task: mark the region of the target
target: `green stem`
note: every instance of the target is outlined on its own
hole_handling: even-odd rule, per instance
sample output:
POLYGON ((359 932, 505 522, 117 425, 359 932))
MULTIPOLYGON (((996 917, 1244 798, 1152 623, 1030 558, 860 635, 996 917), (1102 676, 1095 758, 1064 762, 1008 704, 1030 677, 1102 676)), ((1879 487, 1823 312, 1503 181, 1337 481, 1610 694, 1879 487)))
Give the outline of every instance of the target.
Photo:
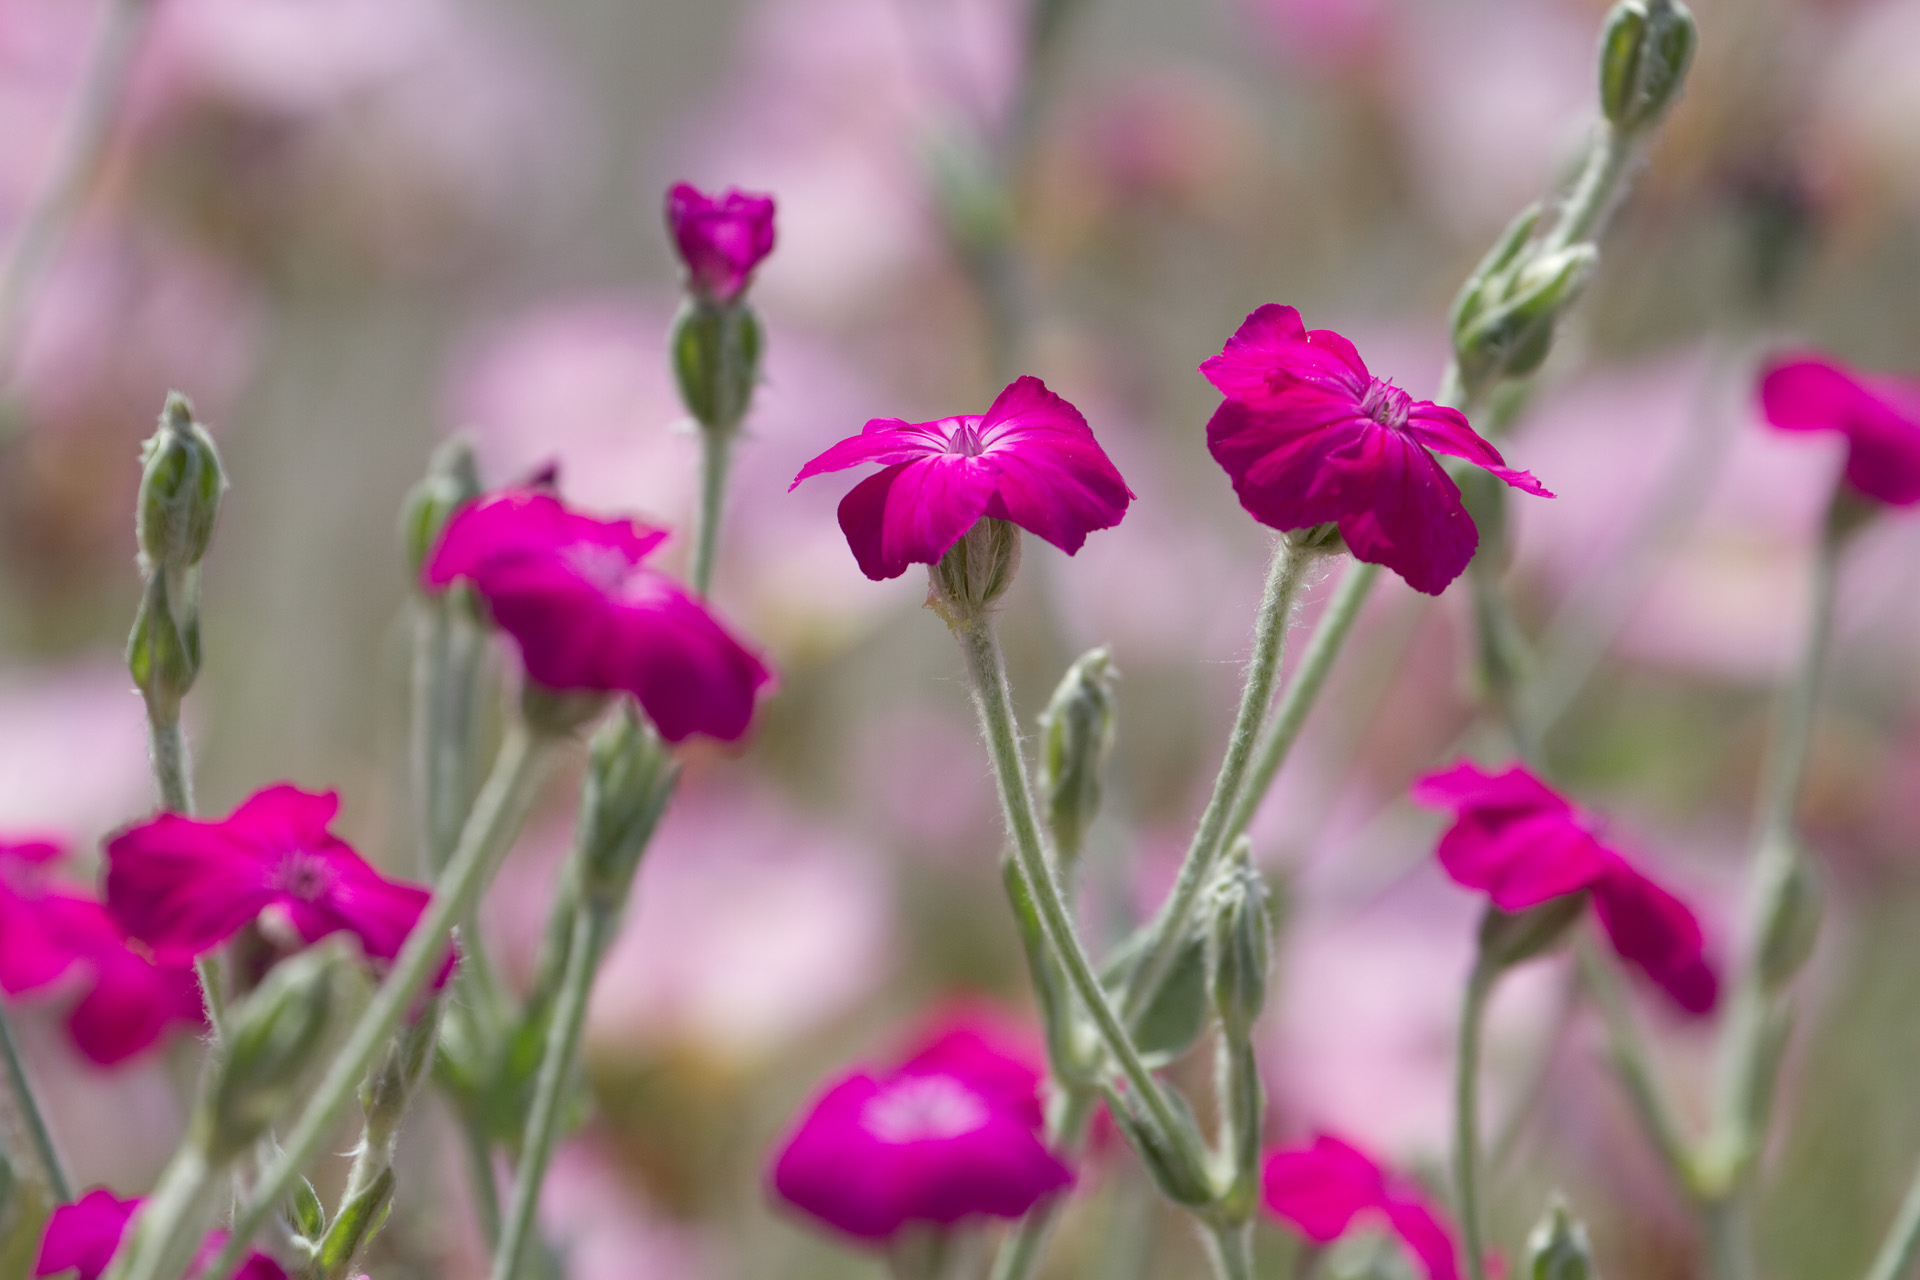
POLYGON ((1043 847, 1038 820, 1019 743, 1003 659, 990 620, 978 614, 964 623, 957 633, 971 676, 975 701, 992 758, 1002 804, 1017 861, 1029 881, 1042 928, 1116 1064, 1152 1120, 1169 1142, 1178 1142, 1184 1132, 1159 1085, 1141 1057, 1107 995, 1080 940, 1043 847))
POLYGON ((1596 239, 1612 207, 1635 153, 1633 138, 1602 120, 1576 186, 1567 198, 1559 218, 1543 242, 1540 252, 1542 256, 1563 250, 1577 243, 1596 239))
POLYGON ((1250 1221, 1237 1224, 1215 1224, 1210 1226, 1207 1235, 1208 1253, 1218 1280, 1254 1280, 1255 1272, 1252 1249, 1252 1225, 1250 1221))
POLYGON ((501 1214, 490 1143, 485 1133, 474 1123, 462 1118, 461 1129, 474 1199, 474 1206, 484 1240, 490 1252, 497 1246, 501 1231, 501 1214))
POLYGON ((1864 1280, 1905 1280, 1913 1271, 1916 1259, 1920 1257, 1920 1170, 1916 1170, 1899 1210, 1874 1260, 1865 1275, 1864 1280))
POLYGON ((702 445, 701 494, 694 555, 690 575, 691 584, 696 594, 704 597, 709 594, 717 555, 720 528, 724 512, 725 495, 736 428, 730 425, 710 426, 703 424, 700 430, 702 445))
POLYGON ((584 901, 577 906, 567 963, 552 1014, 521 1149, 511 1210, 493 1262, 491 1280, 510 1280, 518 1274, 525 1246, 534 1231, 540 1192, 557 1138, 565 1088, 584 1023, 595 971, 613 923, 612 915, 584 901))
POLYGON ((1128 982, 1122 1003, 1129 1022, 1149 1006, 1186 939, 1192 916, 1230 832, 1229 816, 1241 797, 1278 674, 1293 605, 1307 571, 1318 556, 1297 547, 1283 534, 1276 543, 1255 628, 1254 649, 1237 713, 1216 782, 1170 894, 1148 931, 1149 943, 1128 982))
POLYGON ((0 1000, 0 1058, 4 1058, 8 1089, 28 1133, 48 1186, 60 1204, 72 1203, 72 1188, 21 1057, 10 1014, 0 1000))
POLYGON ((274 1164, 262 1173, 247 1204, 236 1215, 232 1236, 206 1274, 229 1275, 300 1172, 320 1153, 339 1114, 439 966, 454 925, 463 918, 489 881, 520 827, 538 784, 549 743, 516 724, 509 732, 433 896, 373 998, 326 1071, 274 1164))
MULTIPOLYGON (((162 810, 189 817, 196 811, 192 781, 191 754, 178 713, 163 717, 149 704, 147 722, 151 765, 162 810)), ((215 949, 196 958, 194 967, 201 986, 206 1016, 216 1045, 225 1041, 226 989, 220 950, 215 949)))
POLYGON ((1356 561, 1347 571, 1315 627, 1297 671, 1282 692, 1277 709, 1259 743, 1247 785, 1242 789, 1225 830, 1227 841, 1245 832, 1284 764, 1320 694, 1364 604, 1380 574, 1380 566, 1356 561))
MULTIPOLYGON (((1004 1240, 996 1257, 988 1280, 1028 1280, 1037 1266, 1066 1197, 1062 1194, 1048 1197, 1025 1214, 1004 1240)), ((1079 1149, 1097 1100, 1096 1091, 1081 1087, 1064 1087, 1059 1105, 1048 1119, 1048 1145, 1056 1151, 1079 1149)))
POLYGON ((1478 1076, 1485 1008, 1497 974, 1483 962, 1477 960, 1467 984, 1461 1011, 1457 1049, 1454 1152, 1454 1170, 1463 1247, 1469 1280, 1486 1280, 1484 1241, 1478 1180, 1479 1162, 1478 1076))
MULTIPOLYGON (((187 1269, 213 1211, 212 1198, 216 1188, 216 1173, 199 1147, 190 1141, 178 1151, 162 1175, 153 1193, 144 1200, 127 1231, 126 1242, 119 1250, 106 1275, 106 1280, 172 1280, 187 1269)), ((230 1274, 226 1269, 213 1274, 230 1274)))
POLYGON ((1693 1164, 1687 1143, 1667 1093, 1655 1073, 1640 1027, 1636 1024, 1615 970, 1601 957, 1588 939, 1582 936, 1574 947, 1581 982, 1600 1012, 1606 1028, 1610 1052, 1616 1072, 1639 1119, 1681 1187, 1691 1194, 1695 1191, 1693 1164))

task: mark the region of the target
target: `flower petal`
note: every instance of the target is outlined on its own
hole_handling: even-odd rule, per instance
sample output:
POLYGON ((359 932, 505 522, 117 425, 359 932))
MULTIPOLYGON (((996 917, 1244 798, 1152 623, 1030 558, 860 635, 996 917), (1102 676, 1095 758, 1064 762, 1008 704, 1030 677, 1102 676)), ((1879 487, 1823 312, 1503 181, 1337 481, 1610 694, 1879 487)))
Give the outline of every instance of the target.
POLYGON ((33 1274, 37 1277, 52 1276, 71 1269, 77 1272, 78 1280, 96 1280, 108 1267, 140 1202, 137 1198, 123 1200, 104 1188, 94 1188, 73 1204, 56 1207, 46 1226, 33 1274))
POLYGON ((1474 432, 1463 413, 1455 409, 1426 402, 1417 402, 1411 409, 1406 429, 1408 434, 1430 451, 1466 459, 1513 486, 1533 495, 1552 498, 1553 494, 1528 472, 1507 467, 1504 458, 1494 446, 1474 432))
POLYGON ((1641 969, 1685 1011, 1698 1015, 1710 1012, 1717 1001, 1718 981, 1704 957, 1704 935, 1695 915, 1680 899, 1616 856, 1607 874, 1594 885, 1594 907, 1617 953, 1641 969))
POLYGON ((1263 1202, 1270 1211, 1294 1224, 1308 1239, 1324 1245, 1344 1234, 1355 1215, 1380 1203, 1385 1191, 1384 1173, 1373 1161, 1348 1143, 1320 1134, 1306 1150, 1270 1152, 1262 1174, 1263 1202))
POLYGON ((892 466, 859 483, 839 505, 839 521, 863 573, 874 581, 897 577, 913 563, 934 564, 984 516, 994 493, 995 475, 990 464, 953 454, 939 454, 892 466))
POLYGON ((1342 458, 1339 528, 1355 558, 1391 569, 1418 591, 1437 596, 1465 569, 1478 545, 1478 534, 1453 481, 1426 450, 1402 433, 1378 426, 1361 434, 1357 448, 1342 458))
POLYGON ((805 480, 814 476, 867 463, 892 465, 947 452, 952 429, 946 425, 960 421, 955 419, 915 424, 897 418, 868 420, 861 434, 841 440, 805 464, 789 486, 789 492, 805 480))
POLYGON ((1296 308, 1270 303, 1251 313, 1217 356, 1202 363, 1200 370, 1226 397, 1258 404, 1290 385, 1302 383, 1328 391, 1337 391, 1357 405, 1370 380, 1370 373, 1350 341, 1329 330, 1306 331, 1296 308))
POLYGON ((980 421, 981 458, 997 471, 996 488, 985 514, 1010 520, 1072 555, 1079 550, 1089 532, 1118 525, 1133 495, 1097 441, 1078 409, 1048 389, 1039 378, 1021 377, 1004 389, 980 421))
POLYGON ((1308 420, 1229 399, 1211 417, 1207 429, 1209 451, 1230 477, 1243 508, 1264 524, 1282 530, 1304 528, 1338 519, 1348 509, 1342 487, 1345 456, 1357 447, 1368 421, 1335 405, 1326 409, 1341 416, 1320 420, 1308 420))

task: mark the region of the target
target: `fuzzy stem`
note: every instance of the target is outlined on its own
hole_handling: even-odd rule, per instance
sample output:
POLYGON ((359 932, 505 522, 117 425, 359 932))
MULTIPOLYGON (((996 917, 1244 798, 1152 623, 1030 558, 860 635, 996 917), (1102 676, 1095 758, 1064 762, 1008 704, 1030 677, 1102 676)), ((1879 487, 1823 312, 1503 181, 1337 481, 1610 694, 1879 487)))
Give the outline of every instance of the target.
POLYGON ((694 556, 690 573, 690 582, 696 594, 703 597, 709 594, 718 551, 719 534, 724 512, 726 489, 736 428, 731 425, 703 426, 700 431, 702 446, 701 471, 701 493, 694 556))
POLYGON ((1276 543, 1255 628, 1254 648, 1238 710, 1215 784, 1169 896, 1149 929, 1149 943, 1129 979, 1122 1004, 1130 1022, 1149 1006, 1186 939, 1191 919, 1220 852, 1231 833, 1229 816, 1242 797, 1262 722, 1266 717, 1281 661, 1292 608, 1308 568, 1318 557, 1299 548, 1283 535, 1276 543))
POLYGON ((11 1018, 4 1001, 0 1001, 0 1058, 4 1059, 8 1090, 26 1128, 48 1186, 60 1204, 70 1203, 73 1198, 71 1185, 21 1057, 11 1018))
POLYGON ((461 1126, 464 1149, 468 1164, 474 1199, 474 1207, 484 1241, 490 1251, 496 1247, 501 1233, 501 1213, 490 1145, 484 1133, 475 1125, 463 1122, 461 1126))
MULTIPOLYGON (((147 720, 150 761, 161 806, 164 811, 191 817, 196 811, 192 781, 191 754, 178 713, 169 716, 157 712, 149 701, 147 720)), ((206 1015, 216 1046, 225 1040, 226 989, 220 950, 205 952, 195 959, 194 967, 201 987, 206 1015)))
POLYGON ((517 723, 509 732, 433 896, 373 998, 316 1087, 277 1160, 263 1172, 247 1203, 236 1215, 232 1236, 206 1274, 230 1275, 256 1233, 274 1211, 295 1178, 320 1153, 339 1114, 441 962, 450 932, 485 888, 520 827, 537 786, 550 744, 517 723))
POLYGON ((1542 244, 1542 256, 1597 238, 1614 206, 1624 179, 1636 152, 1633 137, 1602 120, 1576 186, 1567 198, 1560 216, 1542 244))
POLYGON ((1484 1241, 1478 1180, 1479 1164, 1478 1078, 1485 1007, 1498 973, 1482 960, 1477 960, 1466 985, 1461 1011, 1457 1046, 1454 1153, 1454 1171, 1462 1237, 1469 1280, 1486 1280, 1484 1241))
MULTIPOLYGON (((202 1150, 191 1141, 176 1153, 150 1196, 146 1198, 127 1228, 124 1241, 106 1275, 106 1280, 170 1280, 188 1267, 212 1209, 211 1197, 216 1185, 215 1171, 202 1150)), ((228 1268, 214 1274, 230 1274, 228 1268)))

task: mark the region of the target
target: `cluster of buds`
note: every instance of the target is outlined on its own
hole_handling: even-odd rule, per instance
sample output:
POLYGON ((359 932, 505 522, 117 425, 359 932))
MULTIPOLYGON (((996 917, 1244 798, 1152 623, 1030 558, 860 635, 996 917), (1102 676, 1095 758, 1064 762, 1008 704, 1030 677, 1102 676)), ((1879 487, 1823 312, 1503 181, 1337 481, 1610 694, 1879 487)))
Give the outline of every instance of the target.
POLYGON ((177 723, 180 705, 198 675, 201 657, 198 567, 208 548, 226 481, 215 446, 184 395, 169 393, 155 433, 143 445, 143 472, 135 511, 140 566, 147 585, 128 644, 127 661, 155 724, 177 723))

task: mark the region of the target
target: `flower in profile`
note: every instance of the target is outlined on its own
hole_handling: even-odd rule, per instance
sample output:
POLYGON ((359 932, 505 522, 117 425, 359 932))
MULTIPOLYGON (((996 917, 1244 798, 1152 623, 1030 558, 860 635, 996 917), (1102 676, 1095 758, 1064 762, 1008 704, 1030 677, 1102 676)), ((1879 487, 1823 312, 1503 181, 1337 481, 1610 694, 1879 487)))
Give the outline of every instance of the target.
POLYGON ((1008 520, 1073 555, 1081 548, 1089 532, 1118 525, 1133 496, 1077 409, 1032 376, 1023 376, 1002 391, 986 413, 912 424, 899 419, 871 419, 859 435, 842 440, 803 466, 790 488, 813 476, 871 462, 885 467, 853 488, 839 505, 839 521, 862 571, 874 581, 897 577, 912 563, 935 564, 984 517, 1008 520))
POLYGON ((1454 882, 1486 893, 1494 908, 1516 913, 1568 894, 1586 891, 1617 954, 1640 969, 1682 1009, 1695 1015, 1709 1012, 1717 1001, 1718 979, 1704 956, 1704 936, 1695 915, 1683 902, 1640 872, 1600 839, 1600 825, 1519 765, 1492 775, 1469 762, 1418 779, 1411 794, 1417 803, 1454 810, 1457 820, 1442 837, 1435 852, 1454 882))
POLYGON ((71 972, 83 973, 86 991, 67 1015, 69 1036, 84 1055, 100 1066, 117 1065, 154 1045, 172 1026, 197 1027, 203 1024, 202 1000, 196 976, 187 966, 157 964, 131 950, 101 903, 86 895, 45 882, 44 865, 60 855, 59 845, 39 841, 0 846, 0 992, 15 996, 48 989, 71 972))
POLYGON ((1418 591, 1437 595, 1466 568, 1478 544, 1478 533, 1457 488, 1433 454, 1464 458, 1526 493, 1553 496, 1528 473, 1508 468, 1498 450, 1475 433, 1460 411, 1420 400, 1371 373, 1351 343, 1333 330, 1306 331, 1296 309, 1269 303, 1251 314, 1218 355, 1203 363, 1200 370, 1226 398, 1207 426, 1209 450, 1230 476, 1243 507, 1261 522, 1284 532, 1334 522, 1355 558, 1391 569, 1418 591))
POLYGON ((1760 404, 1770 425, 1785 431, 1835 431, 1847 439, 1844 483, 1862 496, 1892 506, 1908 506, 1920 501, 1920 380, 1860 372, 1814 352, 1779 356, 1770 362, 1760 381, 1760 404))
POLYGON ((700 298, 723 305, 731 304, 746 289, 756 268, 771 253, 775 242, 774 199, 730 188, 716 199, 683 182, 669 189, 666 205, 667 224, 687 273, 688 290, 700 298))
POLYGON ((871 1241, 886 1241, 912 1222, 949 1225, 975 1215, 1018 1218, 1042 1198, 1071 1184, 1074 1175, 1043 1143, 1038 1068, 980 1027, 961 1022, 934 1036, 903 1064, 886 1073, 855 1071, 820 1096, 778 1156, 770 1176, 774 1192, 790 1204, 849 1235, 871 1241))
MULTIPOLYGON (((97 1280, 108 1268, 140 1203, 140 1198, 121 1199, 105 1188, 94 1188, 72 1204, 56 1208, 47 1223, 32 1275, 45 1278, 72 1270, 79 1280, 97 1280)), ((286 1280, 286 1273, 269 1255, 253 1250, 233 1274, 232 1280, 286 1280)), ((226 1243, 229 1233, 221 1229, 208 1234, 187 1273, 196 1277, 226 1243)))
POLYGON ((224 820, 201 820, 165 813, 117 833, 107 843, 106 907, 127 935, 145 944, 162 963, 186 963, 222 943, 271 907, 305 943, 342 930, 355 934, 368 958, 393 960, 430 898, 427 888, 384 878, 328 828, 340 808, 337 793, 308 793, 285 783, 256 792, 224 820))
POLYGON ((1429 1280, 1458 1280, 1456 1250, 1448 1227, 1415 1187, 1389 1176, 1372 1158, 1342 1140, 1321 1133, 1307 1148, 1269 1152, 1263 1172, 1263 1201, 1269 1210, 1292 1224, 1315 1244, 1328 1244, 1346 1233, 1357 1220, 1377 1215, 1418 1260, 1429 1280))
POLYGON ((757 692, 773 678, 759 658, 733 638, 697 598, 644 562, 667 534, 630 520, 600 520, 569 509, 548 492, 511 489, 482 499, 455 514, 423 569, 423 582, 430 590, 468 579, 485 602, 495 622, 518 642, 529 678, 555 690, 627 691, 636 697, 663 737, 677 743, 695 732, 732 742, 747 732, 757 692))

